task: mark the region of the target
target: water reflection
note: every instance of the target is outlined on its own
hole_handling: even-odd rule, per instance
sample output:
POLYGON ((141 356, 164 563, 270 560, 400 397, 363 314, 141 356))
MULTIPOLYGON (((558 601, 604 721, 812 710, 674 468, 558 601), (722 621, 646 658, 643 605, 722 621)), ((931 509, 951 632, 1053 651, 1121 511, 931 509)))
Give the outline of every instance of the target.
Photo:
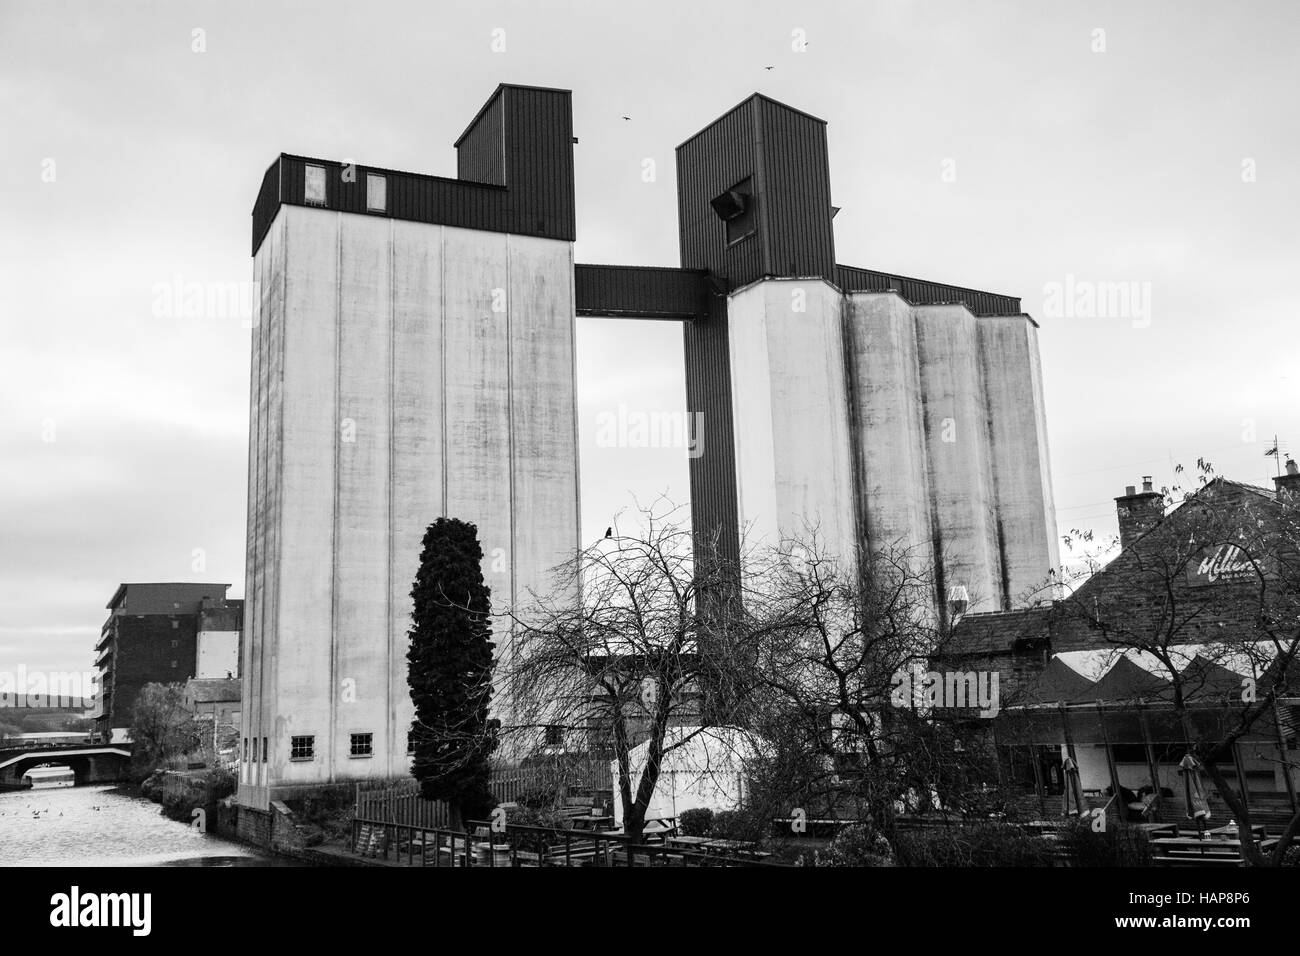
POLYGON ((265 866, 284 862, 161 816, 159 804, 118 793, 113 786, 86 786, 77 788, 0 792, 0 866, 265 866))

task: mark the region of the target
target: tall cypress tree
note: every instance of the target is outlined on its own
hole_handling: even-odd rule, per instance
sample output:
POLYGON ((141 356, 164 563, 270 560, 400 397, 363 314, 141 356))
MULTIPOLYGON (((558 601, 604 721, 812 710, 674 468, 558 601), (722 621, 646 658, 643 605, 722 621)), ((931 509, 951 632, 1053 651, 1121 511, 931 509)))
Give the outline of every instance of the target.
POLYGON ((409 633, 408 680, 416 715, 412 729, 414 749, 413 776, 420 781, 423 797, 448 801, 459 821, 483 817, 496 805, 490 794, 488 759, 496 747, 497 720, 489 718, 492 689, 494 643, 491 639, 490 590, 484 583, 481 568, 482 553, 475 525, 453 518, 439 517, 424 535, 420 566, 411 593, 414 600, 413 625, 409 633))

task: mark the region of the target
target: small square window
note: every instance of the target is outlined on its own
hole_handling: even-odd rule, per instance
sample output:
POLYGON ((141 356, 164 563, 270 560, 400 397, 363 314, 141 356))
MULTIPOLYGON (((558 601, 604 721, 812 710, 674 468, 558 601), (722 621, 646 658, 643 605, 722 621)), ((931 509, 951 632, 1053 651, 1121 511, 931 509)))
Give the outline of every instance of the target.
POLYGON ((367 209, 371 211, 382 212, 386 211, 386 187, 387 181, 385 176, 377 174, 367 174, 367 209))
POLYGON ((290 759, 300 761, 314 759, 314 736, 308 735, 291 737, 291 752, 290 759))
POLYGON ((171 662, 171 666, 174 670, 178 665, 178 663, 176 660, 172 660, 171 662))
POLYGON ((170 645, 174 648, 178 647, 178 640, 172 640, 170 645))
POLYGON ((171 622, 171 625, 173 629, 178 629, 179 625, 178 621, 173 619, 171 622))
POLYGON ((325 169, 322 165, 305 165, 305 176, 304 201, 309 204, 326 205, 326 184, 325 169))
POLYGON ((559 746, 563 744, 563 737, 564 727, 557 725, 548 725, 545 729, 545 744, 549 746, 559 746))
POLYGON ((728 245, 737 242, 754 234, 757 228, 754 197, 750 178, 746 178, 712 200, 711 204, 717 214, 725 222, 725 238, 728 245))
POLYGON ((369 757, 373 755, 373 733, 354 733, 350 735, 350 757, 369 757))

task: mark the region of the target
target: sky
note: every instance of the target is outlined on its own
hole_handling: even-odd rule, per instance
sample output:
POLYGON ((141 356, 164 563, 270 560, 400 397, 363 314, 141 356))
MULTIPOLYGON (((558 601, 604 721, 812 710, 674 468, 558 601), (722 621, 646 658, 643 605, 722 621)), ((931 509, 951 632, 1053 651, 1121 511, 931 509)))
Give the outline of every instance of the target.
MULTIPOLYGON (((1273 437, 1300 454, 1294 281, 1300 248, 1294 213, 1300 206, 1300 6, 1290 2, 1003 0, 802 2, 510 3, 0 2, 0 670, 86 670, 115 585, 123 581, 220 581, 243 596, 250 332, 235 314, 182 318, 156 309, 159 286, 251 281, 249 216, 263 172, 280 151, 454 176, 454 140, 500 81, 572 89, 574 107, 578 262, 678 265, 673 147, 756 90, 827 120, 838 261, 1021 297, 1039 328, 1058 525, 1114 535, 1114 497, 1150 473, 1158 486, 1174 481, 1173 464, 1206 459, 1224 476, 1268 485, 1273 437), (1079 295, 1104 283, 1123 285, 1132 298, 1099 315, 1079 295)), ((680 329, 673 324, 579 319, 578 374, 584 540, 594 539, 633 499, 689 499, 683 448, 603 448, 598 423, 624 403, 632 411, 685 412, 680 329)))

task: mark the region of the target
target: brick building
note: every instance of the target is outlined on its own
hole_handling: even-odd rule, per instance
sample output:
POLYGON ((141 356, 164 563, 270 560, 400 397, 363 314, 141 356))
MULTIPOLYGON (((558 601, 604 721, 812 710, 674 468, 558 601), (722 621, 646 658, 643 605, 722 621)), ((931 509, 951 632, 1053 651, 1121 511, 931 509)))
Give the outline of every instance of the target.
MULTIPOLYGON (((982 727, 998 751, 1003 782, 1037 800, 1039 811, 1061 806, 1070 765, 1077 767, 1085 802, 1134 818, 1178 817, 1183 811, 1179 762, 1195 743, 1222 741, 1239 723, 1253 693, 1261 701, 1276 686, 1277 700, 1230 749, 1219 767, 1235 789, 1245 794, 1255 821, 1287 818, 1296 808, 1297 684, 1284 652, 1297 640, 1287 628, 1300 611, 1300 563, 1295 552, 1300 508, 1300 471, 1292 461, 1272 490, 1216 477, 1167 513, 1165 496, 1148 481, 1117 498, 1121 553, 1063 598, 1019 611, 969 615, 959 622, 935 665, 943 672, 996 671, 1000 682, 1000 712, 982 727)), ((1210 789, 1211 810, 1221 824, 1229 820, 1217 790, 1210 789)))
POLYGON ((130 727, 134 700, 146 683, 184 683, 200 673, 200 663, 209 676, 226 678, 227 663, 236 663, 231 678, 237 678, 243 601, 227 601, 228 584, 196 583, 122 583, 106 606, 110 612, 96 647, 96 666, 100 674, 100 698, 95 719, 97 732, 105 739, 121 739, 130 727))

